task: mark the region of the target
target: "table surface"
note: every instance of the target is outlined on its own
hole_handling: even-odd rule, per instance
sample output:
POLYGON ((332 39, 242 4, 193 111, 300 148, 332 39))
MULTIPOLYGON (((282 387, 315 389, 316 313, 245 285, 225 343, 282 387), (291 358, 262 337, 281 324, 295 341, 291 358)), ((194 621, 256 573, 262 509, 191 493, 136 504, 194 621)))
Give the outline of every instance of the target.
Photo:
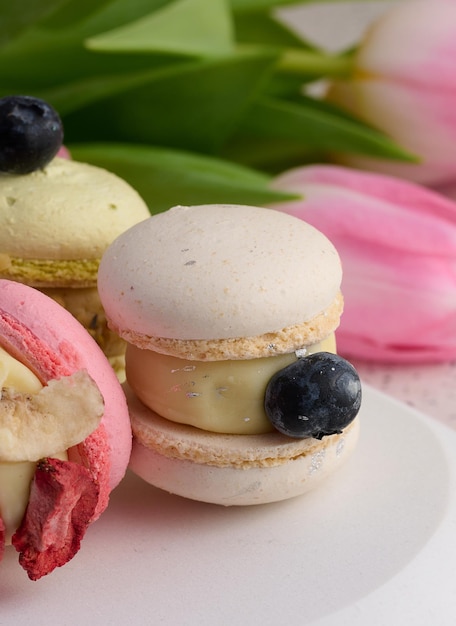
POLYGON ((351 361, 355 366, 364 382, 385 393, 415 408, 423 413, 456 430, 456 362, 427 365, 384 365, 357 361, 352 359, 351 361))

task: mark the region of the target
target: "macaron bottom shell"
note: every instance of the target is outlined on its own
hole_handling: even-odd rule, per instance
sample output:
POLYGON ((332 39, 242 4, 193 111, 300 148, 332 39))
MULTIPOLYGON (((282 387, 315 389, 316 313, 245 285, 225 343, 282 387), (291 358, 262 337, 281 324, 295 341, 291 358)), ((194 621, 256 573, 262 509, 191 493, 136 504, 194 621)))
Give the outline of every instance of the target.
POLYGON ((207 433, 186 425, 168 423, 142 404, 127 388, 127 396, 134 435, 130 469, 149 484, 173 494, 199 501, 226 506, 240 506, 270 503, 302 495, 317 486, 327 477, 336 472, 350 456, 357 444, 359 433, 359 420, 355 419, 340 435, 332 435, 321 439, 293 440, 277 433, 257 436, 207 433), (193 447, 196 451, 194 459, 188 458, 187 453, 193 447), (274 444, 275 438, 282 443, 274 444), (264 440, 264 446, 257 443, 264 440))

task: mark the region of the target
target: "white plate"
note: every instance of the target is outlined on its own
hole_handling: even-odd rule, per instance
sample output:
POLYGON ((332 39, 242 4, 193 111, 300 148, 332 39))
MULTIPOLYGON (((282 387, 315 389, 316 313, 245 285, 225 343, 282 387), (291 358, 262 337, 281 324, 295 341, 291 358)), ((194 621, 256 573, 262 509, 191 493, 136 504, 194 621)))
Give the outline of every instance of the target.
POLYGON ((79 554, 65 567, 34 583, 16 563, 17 554, 10 548, 0 566, 0 625, 136 625, 197 626, 252 625, 378 626, 403 624, 443 626, 456 623, 456 433, 365 385, 362 413, 362 435, 357 451, 339 473, 311 494, 281 503, 245 508, 226 508, 189 501, 157 491, 130 474, 113 495, 109 510, 90 528, 79 554))

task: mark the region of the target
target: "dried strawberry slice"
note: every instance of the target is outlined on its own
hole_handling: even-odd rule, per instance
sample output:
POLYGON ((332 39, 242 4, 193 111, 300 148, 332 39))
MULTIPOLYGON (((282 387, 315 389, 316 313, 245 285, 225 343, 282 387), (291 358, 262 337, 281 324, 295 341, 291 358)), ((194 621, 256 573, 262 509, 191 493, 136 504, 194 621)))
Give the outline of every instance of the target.
POLYGON ((98 501, 99 489, 86 468, 76 463, 52 458, 47 458, 38 462, 32 485, 28 506, 21 525, 12 537, 12 543, 20 554, 19 561, 31 580, 36 580, 68 562, 78 551, 83 537, 92 517, 98 501))

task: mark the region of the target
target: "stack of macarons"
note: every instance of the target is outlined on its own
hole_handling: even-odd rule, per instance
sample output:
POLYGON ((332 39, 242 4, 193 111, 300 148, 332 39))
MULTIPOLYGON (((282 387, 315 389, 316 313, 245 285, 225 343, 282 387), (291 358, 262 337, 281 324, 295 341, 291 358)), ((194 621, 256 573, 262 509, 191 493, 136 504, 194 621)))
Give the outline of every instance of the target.
POLYGON ((189 498, 226 505, 240 505, 276 501, 303 493, 339 467, 356 445, 361 389, 355 368, 336 355, 334 335, 342 310, 340 259, 332 244, 317 230, 298 219, 270 209, 231 205, 206 205, 189 207, 179 206, 152 217, 124 232, 107 248, 99 268, 98 289, 111 328, 126 340, 126 391, 134 437, 131 468, 145 480, 158 487, 189 498))

